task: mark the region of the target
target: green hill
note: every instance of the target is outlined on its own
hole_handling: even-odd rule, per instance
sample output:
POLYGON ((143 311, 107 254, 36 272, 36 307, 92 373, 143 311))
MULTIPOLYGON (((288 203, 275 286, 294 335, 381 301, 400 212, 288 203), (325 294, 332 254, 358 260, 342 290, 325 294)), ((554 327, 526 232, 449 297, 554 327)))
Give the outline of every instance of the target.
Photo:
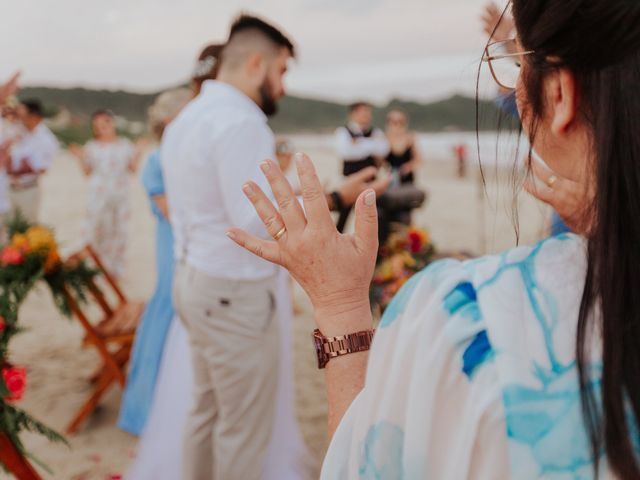
MULTIPOLYGON (((145 121, 147 110, 158 93, 139 94, 125 91, 93 90, 82 88, 71 88, 27 87, 20 92, 20 98, 41 98, 49 111, 54 112, 63 108, 69 110, 79 123, 87 120, 92 112, 101 108, 109 108, 117 114, 131 121, 145 121)), ((473 131, 476 127, 476 99, 455 95, 447 99, 430 103, 393 100, 386 105, 374 107, 374 117, 376 125, 382 125, 387 111, 392 108, 398 108, 408 113, 413 130, 434 132, 454 129, 464 131, 473 131)), ((345 104, 292 96, 288 96, 281 100, 278 114, 271 119, 270 124, 277 133, 315 132, 324 132, 331 131, 345 122, 347 108, 345 104)), ((495 129, 497 123, 498 111, 493 102, 480 100, 480 130, 495 129)))

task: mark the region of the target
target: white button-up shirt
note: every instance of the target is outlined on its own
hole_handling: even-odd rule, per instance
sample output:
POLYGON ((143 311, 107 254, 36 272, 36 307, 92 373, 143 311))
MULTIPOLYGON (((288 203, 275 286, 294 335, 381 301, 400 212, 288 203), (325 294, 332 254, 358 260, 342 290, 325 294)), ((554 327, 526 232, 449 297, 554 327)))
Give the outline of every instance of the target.
POLYGON ((221 82, 211 80, 204 82, 201 93, 185 107, 164 132, 161 148, 161 160, 174 237, 176 258, 213 277, 246 280, 266 278, 275 274, 274 266, 239 247, 225 235, 230 226, 235 226, 267 239, 267 232, 251 204, 241 190, 246 180, 254 180, 267 194, 271 192, 259 166, 264 160, 275 157, 275 141, 264 114, 250 98, 232 86, 221 82))
MULTIPOLYGON (((370 137, 358 137, 354 139, 350 134, 346 127, 339 127, 335 133, 335 139, 336 149, 340 158, 346 162, 362 160, 370 156, 379 157, 385 157, 389 152, 390 147, 384 132, 375 127, 370 137)), ((361 133, 360 127, 351 121, 348 128, 355 133, 361 133)))
POLYGON ((27 131, 17 143, 12 147, 11 151, 12 167, 18 170, 24 159, 30 167, 38 173, 20 175, 14 182, 19 185, 25 186, 36 182, 39 174, 45 172, 50 167, 59 148, 58 142, 55 136, 42 121, 31 131, 27 131))

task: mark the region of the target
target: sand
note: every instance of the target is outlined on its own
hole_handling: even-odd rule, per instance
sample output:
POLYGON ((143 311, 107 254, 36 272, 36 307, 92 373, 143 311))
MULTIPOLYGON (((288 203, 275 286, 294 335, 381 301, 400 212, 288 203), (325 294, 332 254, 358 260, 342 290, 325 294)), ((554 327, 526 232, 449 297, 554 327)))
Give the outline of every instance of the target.
MULTIPOLYGON (((11 347, 11 359, 14 364, 26 366, 28 371, 28 389, 19 406, 61 432, 88 395, 89 387, 87 380, 99 361, 95 352, 81 347, 83 333, 79 324, 58 314, 45 287, 41 286, 29 296, 20 313, 20 323, 29 330, 13 340, 11 347)), ((508 174, 485 164, 486 194, 476 168, 470 168, 467 179, 456 179, 453 159, 432 159, 425 151, 426 161, 418 175, 418 182, 427 188, 430 196, 427 204, 415 214, 415 224, 428 228, 437 247, 446 251, 464 250, 478 254, 498 251, 516 244, 511 215, 512 190, 508 174)), ((124 474, 135 455, 137 439, 115 427, 121 393, 115 385, 107 394, 96 414, 74 435, 68 437, 70 447, 50 443, 43 437, 26 433, 23 438, 29 450, 52 469, 53 475, 41 470, 45 478, 66 479, 106 479, 111 475, 124 474)), ((303 434, 318 469, 326 448, 326 402, 322 372, 317 371, 310 340, 313 323, 310 305, 303 292, 295 286, 295 300, 300 310, 296 317, 294 338, 297 414, 303 434)), ((86 183, 78 167, 69 155, 63 151, 43 180, 41 220, 55 229, 64 253, 69 253, 80 246, 85 205, 86 183)), ((128 274, 123 283, 126 291, 132 298, 147 299, 155 283, 153 234, 154 222, 138 179, 132 182, 132 217, 128 257, 128 274)), ((532 243, 544 234, 548 209, 522 194, 518 204, 521 221, 520 243, 532 243)), ((297 143, 313 157, 323 182, 329 187, 339 182, 338 162, 332 151, 321 143, 304 138, 297 143)))

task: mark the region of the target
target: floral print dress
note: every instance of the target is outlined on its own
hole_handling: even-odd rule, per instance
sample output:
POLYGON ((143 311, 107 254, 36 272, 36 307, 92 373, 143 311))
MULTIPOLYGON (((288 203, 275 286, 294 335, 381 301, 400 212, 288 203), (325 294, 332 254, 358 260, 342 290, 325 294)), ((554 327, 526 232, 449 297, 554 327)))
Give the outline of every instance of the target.
MULTIPOLYGON (((586 243, 581 237, 567 234, 542 241, 534 247, 521 247, 499 255, 463 262, 448 260, 434 263, 410 280, 387 308, 377 331, 369 358, 365 387, 354 400, 335 433, 323 465, 322 479, 543 479, 560 480, 595 478, 589 439, 584 427, 575 354, 577 318, 586 273, 586 243)), ((594 338, 591 369, 594 394, 599 395, 601 364, 601 344, 594 338)), ((603 456, 600 463, 599 479, 614 478, 603 456)), ((629 422, 634 444, 640 454, 640 437, 636 424, 629 422)))
POLYGON ((106 269, 117 278, 123 276, 124 271, 130 212, 130 186, 129 167, 134 155, 134 146, 129 140, 119 137, 116 141, 108 142, 90 141, 84 146, 85 160, 92 170, 90 175, 89 182, 86 226, 85 231, 86 242, 94 248, 100 257, 106 269))

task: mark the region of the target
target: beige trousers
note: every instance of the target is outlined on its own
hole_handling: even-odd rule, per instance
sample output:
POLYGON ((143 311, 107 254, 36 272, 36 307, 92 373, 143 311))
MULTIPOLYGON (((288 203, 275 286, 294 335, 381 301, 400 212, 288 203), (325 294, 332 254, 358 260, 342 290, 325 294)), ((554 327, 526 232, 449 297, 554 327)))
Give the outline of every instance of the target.
POLYGON ((275 318, 275 279, 252 281, 238 281, 213 278, 179 261, 176 268, 174 291, 175 308, 189 335, 193 372, 193 403, 186 422, 183 445, 183 480, 257 480, 261 478, 265 456, 270 439, 275 408, 275 398, 278 380, 278 333, 275 318))
POLYGON ((10 194, 10 198, 12 206, 12 217, 15 211, 19 210, 24 218, 30 223, 37 223, 40 199, 40 187, 37 185, 22 189, 17 189, 11 188, 10 194))

